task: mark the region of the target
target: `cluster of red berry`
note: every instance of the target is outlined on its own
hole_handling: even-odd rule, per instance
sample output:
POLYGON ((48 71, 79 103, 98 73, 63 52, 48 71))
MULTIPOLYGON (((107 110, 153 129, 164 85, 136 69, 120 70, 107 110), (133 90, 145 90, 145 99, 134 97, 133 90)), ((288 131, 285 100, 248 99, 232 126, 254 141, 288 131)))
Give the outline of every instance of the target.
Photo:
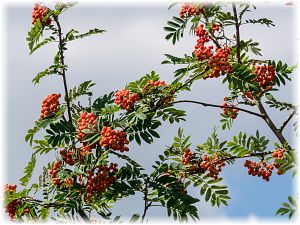
POLYGON ((52 183, 57 186, 58 184, 59 186, 60 180, 58 177, 57 179, 57 175, 58 171, 62 164, 61 160, 60 160, 56 162, 55 161, 53 168, 49 170, 49 172, 51 176, 52 183))
POLYGON ((19 207, 23 204, 22 203, 19 199, 16 199, 12 201, 5 207, 4 208, 4 212, 7 213, 8 213, 10 220, 14 220, 15 219, 15 215, 18 207, 19 207))
MULTIPOLYGON (((47 15, 48 11, 47 7, 45 6, 41 6, 41 4, 39 3, 35 3, 34 6, 32 13, 32 25, 33 23, 34 25, 39 18, 41 22, 44 22, 44 17, 47 15)), ((48 18, 45 23, 48 25, 52 24, 51 23, 51 20, 52 19, 48 18)))
POLYGON ((198 60, 201 61, 211 58, 213 55, 213 51, 212 53, 213 47, 214 46, 208 46, 208 47, 204 45, 200 45, 197 40, 197 43, 195 47, 194 53, 198 60))
POLYGON ((181 158, 182 162, 184 165, 188 165, 193 158, 195 157, 195 153, 191 153, 191 150, 188 148, 187 148, 181 158))
POLYGON ((247 98, 251 100, 255 99, 254 98, 253 94, 251 93, 253 92, 248 91, 244 93, 247 98))
POLYGON ((196 4, 190 3, 184 3, 183 2, 182 7, 180 11, 180 14, 179 14, 181 18, 190 17, 194 15, 199 15, 199 14, 204 12, 204 8, 202 7, 198 8, 196 4))
POLYGON ((205 42, 206 43, 210 41, 210 37, 208 31, 206 31, 203 24, 200 24, 195 30, 196 35, 199 37, 195 46, 194 53, 199 61, 205 60, 211 58, 213 55, 213 46, 205 46, 205 42))
POLYGON ((164 87, 168 86, 166 82, 165 81, 157 80, 158 81, 149 80, 145 85, 142 90, 142 92, 145 92, 149 90, 147 89, 151 89, 153 87, 164 87))
POLYGON ((224 97, 224 101, 222 105, 223 113, 227 116, 228 116, 233 119, 237 119, 236 118, 238 114, 239 109, 233 108, 224 108, 227 107, 234 107, 234 105, 232 105, 227 102, 228 98, 226 97, 224 97))
POLYGON ((89 128, 91 125, 95 132, 96 130, 96 122, 97 116, 92 112, 90 113, 84 112, 80 114, 80 117, 77 122, 78 132, 78 139, 81 143, 86 134, 83 132, 81 132, 85 129, 89 129, 89 128))
POLYGON ((165 81, 157 80, 158 81, 149 80, 146 85, 147 87, 147 85, 156 87, 163 86, 167 86, 166 82, 165 81))
POLYGON ((115 93, 115 97, 116 97, 114 101, 117 104, 123 109, 127 109, 125 110, 129 111, 135 103, 136 102, 139 100, 139 97, 137 93, 134 93, 130 95, 129 91, 125 89, 120 89, 119 91, 115 93))
POLYGON ((64 185, 68 187, 71 187, 73 185, 74 181, 75 180, 71 177, 64 179, 64 185))
POLYGON ((73 166, 75 163, 74 158, 73 160, 74 151, 68 151, 65 149, 64 149, 60 151, 60 155, 62 156, 63 161, 67 164, 71 166, 73 166))
POLYGON ((215 78, 219 77, 222 73, 231 73, 232 71, 232 67, 230 63, 228 61, 228 57, 232 49, 226 46, 223 48, 218 48, 215 53, 211 58, 209 61, 209 67, 213 70, 207 78, 215 78))
POLYGON ((212 28, 213 31, 219 31, 222 25, 220 24, 212 24, 211 28, 212 28))
POLYGON ((93 150, 96 146, 96 143, 92 145, 89 146, 85 143, 84 143, 80 151, 81 156, 84 156, 82 157, 87 156, 85 155, 92 152, 92 148, 93 150))
POLYGON ((61 94, 49 94, 42 102, 42 107, 41 111, 40 118, 43 118, 47 116, 52 113, 55 113, 57 110, 58 104, 59 106, 59 102, 58 100, 61 96, 61 94))
POLYGON ((9 184, 5 184, 3 188, 3 193, 8 193, 8 191, 11 195, 12 194, 16 192, 17 185, 15 184, 11 185, 9 184))
POLYGON ((260 87, 267 91, 272 89, 273 80, 275 76, 275 70, 273 65, 265 65, 259 66, 261 65, 256 65, 255 67, 254 74, 256 74, 256 78, 252 79, 255 81, 259 83, 260 87))
MULTIPOLYGON (((22 201, 18 199, 14 199, 16 200, 11 201, 8 205, 4 207, 4 212, 7 213, 8 213, 10 220, 14 220, 15 218, 16 212, 18 207, 22 206, 22 201)), ((5 184, 3 190, 3 197, 6 198, 10 195, 14 194, 16 191, 17 185, 13 184, 15 185, 5 184)), ((22 216, 25 214, 30 212, 30 210, 26 208, 27 209, 23 209, 21 216, 22 216)))
POLYGON ((276 163, 275 160, 278 159, 285 159, 284 155, 285 149, 280 149, 278 150, 274 150, 272 154, 273 159, 274 157, 274 164, 273 162, 274 167, 278 170, 277 171, 276 173, 279 175, 282 175, 284 172, 284 170, 279 170, 279 168, 283 165, 280 163, 276 163))
POLYGON ((130 149, 126 146, 125 145, 130 143, 126 137, 127 136, 125 131, 121 130, 114 130, 110 127, 106 127, 106 126, 102 128, 101 132, 102 138, 99 144, 103 147, 107 149, 110 148, 114 150, 117 150, 122 152, 127 151, 130 149))
POLYGON ((109 167, 108 166, 100 165, 96 168, 92 170, 88 173, 88 178, 86 187, 87 193, 87 198, 92 197, 93 192, 99 192, 101 193, 105 191, 111 184, 115 182, 117 178, 115 175, 118 170, 117 168, 117 164, 115 163, 111 163, 109 167))
POLYGON ((284 159, 284 155, 285 149, 280 149, 278 150, 274 150, 272 154, 272 158, 274 158, 274 161, 274 162, 269 164, 262 160, 259 162, 258 163, 247 160, 245 161, 244 166, 248 168, 248 174, 254 176, 262 177, 264 180, 269 181, 272 174, 272 169, 273 171, 274 167, 278 170, 275 172, 279 175, 281 175, 285 172, 283 170, 279 170, 279 168, 283 165, 275 162, 276 159, 284 159))
POLYGON ((197 45, 196 46, 204 45, 206 43, 210 41, 210 37, 208 31, 206 31, 203 24, 200 24, 195 30, 195 35, 199 37, 197 41, 197 45))
MULTIPOLYGON (((228 57, 231 52, 231 48, 225 46, 221 48, 216 49, 215 53, 213 53, 213 47, 212 45, 206 46, 205 44, 209 42, 211 39, 207 30, 205 29, 203 24, 200 24, 195 30, 196 36, 198 36, 198 38, 197 42, 195 46, 194 53, 199 61, 208 60, 210 70, 211 69, 212 69, 211 73, 206 77, 203 79, 211 78, 215 78, 219 77, 222 73, 231 73, 232 71, 232 67, 228 60, 228 57)), ((216 31, 220 29, 220 25, 214 24, 213 24, 212 28, 215 32, 216 31)))
POLYGON ((203 160, 200 164, 201 169, 205 170, 203 171, 208 171, 210 172, 206 175, 209 177, 211 177, 215 179, 218 179, 218 176, 221 171, 222 171, 222 167, 225 166, 225 162, 224 161, 219 159, 218 155, 216 154, 213 159, 211 159, 206 155, 204 155, 203 160))
POLYGON ((272 176, 272 171, 274 168, 275 167, 271 164, 268 164, 262 160, 261 161, 257 163, 255 162, 251 162, 250 160, 246 160, 244 164, 244 166, 248 168, 248 174, 254 176, 262 177, 263 180, 269 181, 271 174, 272 176))

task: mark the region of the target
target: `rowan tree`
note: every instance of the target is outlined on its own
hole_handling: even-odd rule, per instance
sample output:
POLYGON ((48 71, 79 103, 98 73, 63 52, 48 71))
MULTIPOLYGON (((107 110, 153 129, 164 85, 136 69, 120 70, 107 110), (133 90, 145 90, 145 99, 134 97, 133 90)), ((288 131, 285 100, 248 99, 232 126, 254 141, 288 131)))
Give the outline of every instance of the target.
MULTIPOLYGON (((52 10, 42 3, 35 3, 32 14, 32 26, 27 38, 30 54, 50 43, 57 43, 57 51, 52 65, 37 74, 32 81, 36 85, 46 76, 56 76, 64 89, 64 93, 45 93, 45 97, 41 104, 41 114, 24 139, 33 149, 32 156, 18 185, 4 185, 4 208, 12 221, 48 221, 51 214, 57 214, 56 220, 68 219, 91 222, 91 212, 98 214, 100 220, 117 222, 121 217, 111 218, 112 204, 139 192, 143 194, 144 207, 139 214, 133 214, 131 221, 144 222, 149 209, 154 206, 159 206, 165 209, 168 216, 183 222, 189 219, 199 220, 198 210, 195 204, 202 198, 213 206, 227 205, 230 200, 228 187, 222 184, 222 168, 231 166, 237 160, 243 160, 245 168, 241 168, 241 173, 252 175, 267 182, 274 176, 280 175, 295 176, 297 163, 296 149, 286 140, 283 130, 294 119, 294 127, 297 134, 297 126, 298 106, 276 99, 271 93, 280 91, 291 79, 295 67, 282 62, 269 59, 258 59, 254 56, 262 56, 258 43, 251 39, 243 41, 240 37, 240 27, 251 25, 271 27, 275 25, 268 18, 254 19, 245 19, 256 7, 249 3, 183 3, 164 29, 167 33, 166 38, 175 45, 188 32, 195 37, 194 49, 186 49, 189 53, 182 56, 165 55, 166 59, 161 64, 181 65, 174 72, 174 80, 168 84, 153 70, 136 81, 129 82, 126 86, 99 97, 94 97, 91 90, 95 84, 90 79, 69 90, 67 80, 68 67, 65 63, 65 53, 70 42, 93 35, 104 35, 105 30, 96 28, 83 33, 73 29, 65 31, 60 23, 60 15, 76 4, 58 2, 52 10), (196 147, 192 147, 189 135, 185 135, 182 128, 178 129, 178 134, 173 141, 166 140, 167 148, 161 150, 161 154, 156 157, 152 172, 146 173, 141 165, 130 157, 130 143, 135 142, 139 145, 150 144, 160 137, 157 128, 167 123, 177 123, 194 118, 187 118, 184 110, 180 110, 175 107, 182 103, 198 104, 200 106, 213 107, 220 111, 221 126, 224 131, 230 130, 234 124, 238 124, 239 114, 246 113, 258 118, 268 126, 278 139, 278 143, 272 143, 253 126, 253 134, 239 133, 227 140, 219 140, 216 128, 204 143, 196 143, 196 147), (231 93, 217 104, 190 100, 177 100, 180 93, 190 91, 194 82, 206 82, 207 79, 221 79, 231 93), (30 183, 38 156, 56 151, 56 160, 45 164, 39 182, 30 183), (281 125, 276 125, 265 107, 291 112, 289 116, 283 120, 281 125), (198 187, 201 196, 193 196, 186 190, 190 186, 198 187), (88 105, 80 105, 77 98, 84 96, 88 97, 88 105), (44 139, 35 139, 38 132, 44 132, 44 139), (113 161, 118 158, 125 162, 120 166, 113 161), (42 193, 43 199, 34 198, 37 193, 42 193), (234 27, 234 33, 228 28, 234 27)), ((277 214, 293 216, 296 209, 296 200, 288 195, 288 202, 278 209, 277 214)))

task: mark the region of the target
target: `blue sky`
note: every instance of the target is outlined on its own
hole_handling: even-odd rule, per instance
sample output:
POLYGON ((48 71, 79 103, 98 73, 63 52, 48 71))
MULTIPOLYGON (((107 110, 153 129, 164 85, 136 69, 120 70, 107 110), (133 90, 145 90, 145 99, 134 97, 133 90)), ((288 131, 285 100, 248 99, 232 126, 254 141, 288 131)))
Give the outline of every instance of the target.
MULTIPOLYGON (((80 31, 84 31, 96 27, 108 30, 105 34, 74 42, 69 45, 69 50, 66 54, 66 62, 70 68, 67 74, 69 88, 86 80, 94 80, 97 84, 94 90, 94 96, 100 96, 111 91, 124 87, 127 82, 132 81, 153 70, 159 73, 162 79, 168 82, 172 80, 175 67, 160 65, 164 58, 163 54, 168 53, 175 55, 181 55, 192 52, 197 38, 189 35, 175 46, 164 39, 165 34, 163 28, 171 17, 180 13, 178 8, 167 10, 168 4, 153 5, 149 4, 145 5, 132 4, 120 5, 92 5, 81 3, 62 15, 61 22, 64 31, 74 28, 80 31)), ((63 92, 62 84, 58 77, 53 76, 45 78, 39 86, 34 86, 31 81, 35 74, 49 66, 56 51, 55 46, 48 46, 29 56, 25 37, 31 26, 31 5, 18 6, 8 4, 6 10, 6 53, 5 62, 6 66, 7 106, 7 123, 5 127, 7 131, 7 174, 5 181, 9 183, 17 183, 27 162, 31 156, 31 150, 24 139, 27 130, 33 126, 35 119, 39 117, 40 105, 43 98, 50 93, 63 92)), ((259 219, 271 219, 282 202, 286 201, 288 195, 293 194, 293 186, 290 174, 282 176, 272 176, 269 184, 260 178, 247 176, 247 170, 242 166, 243 160, 232 166, 226 166, 222 174, 225 182, 229 187, 231 199, 228 207, 213 208, 202 199, 198 205, 200 217, 205 220, 228 219, 245 219, 253 216, 259 219)), ((295 8, 279 4, 264 3, 258 6, 251 16, 255 18, 266 17, 272 19, 277 26, 268 28, 258 25, 250 25, 241 30, 241 38, 246 39, 250 37, 261 43, 264 58, 277 60, 281 59, 290 65, 296 63, 295 54, 295 8)), ((186 134, 191 134, 193 146, 202 143, 210 134, 214 125, 219 125, 219 109, 205 108, 195 105, 178 105, 178 107, 187 110, 187 122, 174 125, 164 124, 159 130, 161 137, 151 145, 144 144, 140 147, 131 143, 129 155, 150 170, 152 164, 167 145, 172 143, 173 138, 179 127, 183 127, 186 134)), ((221 86, 221 79, 210 79, 196 83, 192 88, 192 92, 184 93, 179 96, 180 99, 190 99, 218 104, 222 102, 223 97, 229 93, 225 86, 221 86)), ((274 143, 276 138, 261 119, 252 117, 246 114, 240 113, 231 132, 218 130, 221 140, 229 139, 240 131, 254 134, 257 128, 274 143)), ((132 198, 120 201, 113 209, 114 215, 130 216, 135 213, 141 213, 142 201, 142 196, 137 195, 132 198)), ((281 92, 273 95, 288 102, 295 102, 293 91, 296 85, 295 80, 283 88, 281 92)), ((280 124, 287 115, 273 110, 269 110, 276 124, 280 124)), ((166 216, 165 210, 154 207, 149 212, 149 217, 160 217, 166 216)), ((51 157, 45 156, 39 158, 35 179, 38 175, 42 165, 48 162, 51 157)), ((285 131, 286 138, 295 144, 291 126, 288 126, 285 131)), ((200 197, 199 190, 190 190, 195 195, 200 197)))

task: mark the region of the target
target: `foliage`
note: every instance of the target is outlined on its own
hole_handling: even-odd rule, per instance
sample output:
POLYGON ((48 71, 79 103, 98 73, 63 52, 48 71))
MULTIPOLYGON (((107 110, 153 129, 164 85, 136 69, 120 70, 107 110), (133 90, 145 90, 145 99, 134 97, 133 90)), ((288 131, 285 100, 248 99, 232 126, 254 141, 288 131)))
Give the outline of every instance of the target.
MULTIPOLYGON (((249 3, 233 3, 229 5, 225 3, 198 3, 186 4, 185 7, 191 7, 193 13, 180 13, 180 17, 174 16, 163 29, 167 32, 166 39, 174 45, 184 37, 185 29, 189 27, 189 34, 198 36, 202 40, 198 28, 202 24, 213 50, 211 56, 202 60, 195 52, 178 57, 167 53, 162 64, 180 66, 174 72, 174 79, 168 84, 160 79, 160 75, 153 71, 134 81, 128 83, 121 91, 122 95, 117 102, 118 90, 93 99, 94 82, 90 80, 68 89, 66 79, 67 66, 64 61, 64 54, 67 50, 67 43, 94 35, 104 34, 105 30, 96 28, 81 34, 74 28, 63 34, 60 22, 61 14, 76 4, 57 2, 54 9, 47 8, 47 14, 42 18, 37 19, 28 33, 27 39, 30 55, 38 49, 51 43, 57 44, 57 49, 52 65, 37 74, 31 82, 38 84, 43 77, 50 75, 62 76, 65 97, 59 105, 48 109, 48 115, 35 121, 34 127, 28 130, 25 139, 34 151, 30 160, 24 170, 24 176, 19 180, 24 190, 8 192, 4 202, 5 207, 15 204, 16 211, 14 220, 44 222, 50 219, 60 222, 68 220, 75 222, 90 222, 91 213, 98 214, 103 221, 120 222, 120 216, 111 219, 113 205, 122 199, 139 193, 143 194, 144 208, 141 213, 135 213, 130 219, 130 223, 145 221, 147 211, 154 206, 165 208, 167 216, 184 223, 191 219, 195 221, 199 220, 197 204, 201 199, 217 207, 230 204, 229 188, 224 185, 221 170, 217 165, 222 163, 227 166, 242 158, 251 157, 267 162, 274 151, 269 139, 256 131, 255 136, 240 132, 230 140, 219 141, 216 127, 210 136, 202 143, 193 148, 190 142, 191 135, 183 135, 183 128, 179 128, 172 144, 159 154, 150 172, 133 159, 132 155, 124 153, 133 141, 140 145, 153 143, 162 136, 159 127, 166 122, 172 124, 187 121, 186 111, 175 107, 176 100, 180 92, 190 91, 194 83, 223 76, 222 80, 230 92, 223 101, 230 102, 239 113, 249 113, 257 116, 265 122, 279 139, 280 144, 275 144, 276 149, 285 149, 284 155, 275 159, 280 174, 290 170, 294 178, 297 170, 297 157, 295 151, 286 140, 282 132, 286 122, 278 129, 262 105, 263 96, 267 98, 266 104, 271 108, 282 110, 292 110, 295 115, 298 106, 275 99, 270 92, 277 91, 291 79, 295 66, 289 66, 280 60, 276 62, 269 59, 250 59, 250 55, 262 56, 259 43, 252 39, 240 40, 236 33, 228 32, 226 28, 234 25, 237 31, 243 26, 248 24, 274 26, 273 22, 266 18, 257 19, 245 17, 247 13, 257 8, 249 3), (44 166, 39 178, 39 182, 28 185, 37 163, 37 155, 48 154, 54 152, 57 158, 44 166), (260 76, 255 69, 255 65, 262 65, 275 69, 274 79, 266 85, 256 78, 260 76), (231 49, 227 59, 221 59, 230 65, 230 70, 225 71, 214 65, 218 57, 214 58, 216 51, 225 48, 231 49), (251 108, 258 107, 260 114, 240 108, 241 104, 251 108), (83 96, 88 97, 88 104, 82 105, 79 100, 83 96), (190 192, 191 188, 199 190, 199 195, 193 196, 190 192), (37 133, 42 133, 45 137, 36 139, 37 133), (117 157, 120 162, 119 169, 114 162, 117 157), (37 192, 43 200, 35 199, 37 192), (218 76, 211 76, 220 69, 218 76), (53 212, 58 215, 52 218, 53 212)), ((293 216, 296 209, 296 202, 293 197, 288 196, 289 203, 284 203, 276 214, 293 216)), ((221 127, 223 132, 232 128, 234 120, 238 119, 221 112, 221 127)), ((225 106, 196 102, 204 106, 213 106, 225 112, 225 106)), ((298 125, 296 120, 293 124, 296 134, 298 125)))
POLYGON ((288 196, 288 198, 289 202, 287 203, 282 203, 282 207, 280 208, 276 211, 276 215, 280 215, 281 216, 287 214, 290 219, 295 213, 297 209, 297 204, 295 200, 292 196, 288 196))

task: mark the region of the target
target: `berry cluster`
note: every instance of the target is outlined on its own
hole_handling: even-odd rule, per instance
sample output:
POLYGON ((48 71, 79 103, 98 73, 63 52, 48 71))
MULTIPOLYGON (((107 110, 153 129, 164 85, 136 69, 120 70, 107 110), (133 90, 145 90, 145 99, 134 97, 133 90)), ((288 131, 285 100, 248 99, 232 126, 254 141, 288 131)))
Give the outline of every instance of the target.
MULTIPOLYGON (((15 215, 18 207, 19 207, 23 204, 22 203, 19 199, 14 199, 16 200, 11 201, 8 205, 4 207, 4 212, 7 213, 8 213, 10 220, 14 220, 15 219, 15 215)), ((10 195, 15 193, 16 191, 17 186, 15 184, 13 185, 5 184, 3 190, 4 198, 6 198, 10 195)), ((29 211, 27 209, 23 211, 23 214, 29 211)))
POLYGON ((129 143, 128 139, 125 137, 127 136, 125 131, 121 130, 120 131, 116 130, 114 130, 110 127, 103 127, 101 131, 102 138, 100 142, 100 145, 105 148, 107 149, 110 148, 114 150, 118 150, 122 152, 130 150, 129 149, 127 146, 124 146, 129 143))
POLYGON ((156 87, 162 87, 167 86, 167 83, 165 81, 157 80, 158 81, 149 80, 143 88, 143 93, 147 88, 156 87))
POLYGON ((198 46, 199 45, 203 45, 208 42, 210 41, 210 37, 208 31, 206 31, 203 24, 200 24, 195 30, 196 37, 197 36, 199 37, 197 41, 198 46))
POLYGON ((249 91, 244 93, 247 98, 251 100, 255 99, 254 98, 252 92, 249 91))
POLYGON ((64 149, 60 151, 60 153, 64 162, 69 165, 72 166, 76 163, 75 162, 73 158, 74 152, 75 151, 68 151, 65 149, 64 149))
POLYGON ((184 3, 183 2, 182 7, 180 11, 180 16, 181 18, 190 17, 194 15, 199 15, 201 11, 202 13, 204 12, 204 8, 203 7, 197 8, 197 5, 192 3, 184 3))
POLYGON ((269 181, 271 174, 272 176, 272 171, 274 168, 275 167, 271 164, 268 164, 262 160, 259 162, 258 163, 249 161, 250 160, 246 160, 244 164, 244 166, 248 168, 248 174, 254 176, 262 177, 263 180, 269 181))
POLYGON ((278 150, 274 150, 272 154, 272 158, 274 159, 274 162, 269 164, 262 160, 259 162, 258 163, 247 160, 245 161, 244 166, 248 168, 248 174, 254 176, 262 177, 264 180, 269 181, 272 174, 272 170, 275 168, 277 169, 276 173, 279 175, 281 175, 285 172, 284 171, 279 169, 282 165, 281 163, 276 163, 275 160, 278 159, 284 159, 284 155, 285 149, 280 149, 278 150))
POLYGON ((261 88, 262 88, 267 91, 272 89, 273 80, 275 76, 275 70, 273 65, 265 65, 259 66, 261 65, 256 65, 255 67, 254 74, 256 74, 256 78, 254 78, 254 81, 258 82, 261 88))
POLYGON ((195 46, 194 53, 199 61, 205 60, 211 58, 213 55, 213 46, 205 46, 205 42, 206 43, 210 41, 210 37, 208 32, 205 29, 203 24, 202 24, 198 26, 195 31, 196 35, 199 37, 195 46))
POLYGON ((227 116, 228 116, 233 119, 237 119, 236 118, 238 114, 239 109, 231 108, 224 108, 227 107, 234 107, 234 105, 229 104, 227 101, 227 96, 226 98, 225 96, 224 101, 222 105, 223 113, 227 116))
POLYGON ((53 168, 49 170, 49 172, 51 176, 52 183, 57 186, 58 184, 59 186, 60 181, 58 177, 57 179, 57 175, 58 171, 62 164, 61 160, 60 160, 55 163, 54 164, 53 168))
POLYGON ((12 201, 5 207, 4 208, 4 212, 7 213, 8 213, 10 220, 14 220, 15 219, 15 215, 18 207, 19 207, 23 204, 22 203, 19 199, 16 199, 12 201))
POLYGON ((5 193, 10 192, 8 193, 12 194, 16 192, 17 185, 13 184, 15 185, 5 184, 3 188, 3 192, 5 193))
POLYGON ((212 53, 213 47, 214 46, 208 46, 208 47, 204 45, 200 45, 197 40, 197 43, 195 47, 194 53, 198 60, 200 61, 208 59, 212 57, 213 55, 213 51, 212 53))
MULTIPOLYGON (((44 17, 47 15, 48 11, 47 7, 45 6, 41 6, 41 4, 39 3, 35 3, 34 6, 32 13, 32 25, 33 23, 34 25, 39 18, 42 23, 44 22, 44 17)), ((51 23, 51 20, 52 19, 48 18, 45 23, 48 25, 52 24, 51 23)))
POLYGON ((211 159, 206 155, 204 155, 203 160, 200 164, 201 169, 205 170, 203 171, 208 171, 210 172, 206 175, 209 177, 211 177, 215 179, 218 179, 219 172, 223 171, 222 170, 222 167, 225 166, 225 162, 219 159, 218 155, 215 155, 213 159, 211 159))
POLYGON ((105 191, 111 184, 115 182, 117 178, 116 177, 115 175, 118 170, 117 168, 117 164, 115 163, 111 163, 109 167, 101 165, 96 168, 92 170, 88 173, 88 179, 87 183, 86 188, 88 194, 88 198, 92 196, 93 192, 99 192, 101 193, 105 191))
POLYGON ((64 185, 68 187, 71 187, 73 185, 74 181, 75 180, 71 177, 64 179, 64 185))
POLYGON ((232 67, 230 63, 228 61, 228 57, 232 49, 226 46, 223 48, 218 48, 215 53, 211 58, 209 61, 209 67, 213 70, 207 78, 216 78, 220 76, 221 74, 226 73, 231 73, 232 71, 232 67))
POLYGON ((220 24, 212 24, 211 28, 212 28, 213 31, 219 31, 221 26, 220 24))
POLYGON ((52 113, 55 113, 57 110, 58 104, 59 106, 59 102, 58 100, 61 96, 61 94, 49 94, 42 102, 42 107, 41 111, 40 118, 43 118, 42 119, 52 113))
POLYGON ((135 101, 136 103, 139 99, 139 97, 137 93, 134 93, 130 95, 129 91, 125 89, 120 89, 119 91, 115 93, 116 100, 115 98, 114 102, 117 104, 123 109, 126 109, 128 111, 130 110, 133 105, 134 107, 135 101))
MULTIPOLYGON (((210 70, 211 69, 212 69, 211 73, 206 77, 203 79, 212 78, 216 78, 220 76, 221 74, 226 73, 231 73, 232 71, 232 67, 230 63, 228 61, 228 57, 231 52, 231 48, 225 46, 221 48, 216 49, 215 53, 213 53, 213 47, 212 45, 206 46, 205 44, 209 42, 211 39, 207 30, 205 30, 204 26, 205 25, 201 24, 195 29, 196 36, 198 36, 197 44, 195 46, 194 53, 198 60, 199 61, 208 60, 210 70)), ((213 24, 212 28, 215 32, 216 31, 220 29, 220 25, 214 24, 213 24)))
POLYGON ((276 174, 277 173, 278 175, 282 175, 284 172, 284 170, 279 170, 279 168, 283 165, 280 163, 276 163, 275 160, 278 159, 285 159, 283 153, 284 155, 285 149, 280 149, 278 150, 274 150, 272 154, 273 159, 274 157, 274 162, 273 164, 274 166, 277 170, 276 174))
POLYGON ((83 144, 83 145, 80 152, 81 156, 83 156, 83 157, 87 155, 85 154, 91 153, 93 148, 97 147, 96 146, 96 142, 95 144, 88 146, 87 144, 83 144))
POLYGON ((194 158, 195 154, 196 153, 191 153, 191 150, 188 148, 187 148, 184 153, 182 157, 181 158, 182 162, 184 165, 188 165, 193 158, 194 158))
POLYGON ((92 112, 90 113, 84 112, 80 114, 80 117, 77 122, 78 132, 78 139, 81 143, 86 134, 83 132, 81 132, 85 129, 89 129, 90 125, 96 132, 96 122, 97 116, 92 112))

